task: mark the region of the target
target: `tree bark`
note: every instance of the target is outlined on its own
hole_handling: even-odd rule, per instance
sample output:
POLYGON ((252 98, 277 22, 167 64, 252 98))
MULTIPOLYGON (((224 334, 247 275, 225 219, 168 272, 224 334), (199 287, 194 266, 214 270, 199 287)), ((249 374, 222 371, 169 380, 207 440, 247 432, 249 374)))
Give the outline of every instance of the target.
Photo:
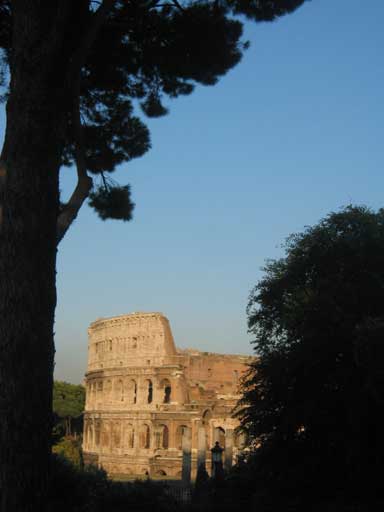
POLYGON ((0 186, 0 199, 2 214, 0 223, 0 512, 43 512, 46 508, 46 496, 49 466, 52 413, 53 359, 54 354, 53 329, 56 300, 55 277, 56 251, 56 227, 59 199, 58 176, 62 144, 64 117, 64 71, 61 57, 60 32, 54 30, 60 11, 61 1, 15 0, 12 4, 14 18, 10 93, 7 105, 7 124, 2 156, 2 174, 0 186))

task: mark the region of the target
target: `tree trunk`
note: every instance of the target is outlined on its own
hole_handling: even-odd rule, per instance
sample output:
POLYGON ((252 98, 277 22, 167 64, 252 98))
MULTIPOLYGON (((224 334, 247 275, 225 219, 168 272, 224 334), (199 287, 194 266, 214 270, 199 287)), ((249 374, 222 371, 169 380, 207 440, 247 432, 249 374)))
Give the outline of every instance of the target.
POLYGON ((49 463, 52 414, 53 357, 54 353, 53 335, 54 313, 56 302, 55 277, 56 245, 56 224, 58 208, 58 175, 62 142, 63 110, 63 82, 57 50, 57 40, 47 41, 49 35, 54 33, 53 14, 57 22, 57 7, 55 12, 43 1, 16 1, 12 2, 14 20, 10 94, 7 106, 7 125, 2 157, 2 169, 0 186, 2 213, 0 221, 0 512, 43 512, 46 508, 46 497, 49 463))

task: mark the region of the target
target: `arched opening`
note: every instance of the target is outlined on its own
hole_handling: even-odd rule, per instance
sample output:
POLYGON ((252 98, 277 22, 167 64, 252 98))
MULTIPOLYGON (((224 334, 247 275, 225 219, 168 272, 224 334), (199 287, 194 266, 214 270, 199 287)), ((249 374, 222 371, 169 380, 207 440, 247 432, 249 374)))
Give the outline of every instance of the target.
POLYGON ((220 447, 225 448, 225 431, 224 429, 220 427, 216 427, 214 430, 214 442, 219 442, 220 447))
POLYGON ((131 380, 130 383, 130 392, 131 398, 130 402, 134 404, 136 404, 137 400, 137 384, 135 380, 131 380))
POLYGON ((164 403, 170 403, 171 399, 171 386, 166 386, 164 390, 164 403))
POLYGON ((212 377, 212 375, 213 373, 211 368, 208 368, 207 370, 207 374, 208 378, 212 377))
POLYGON ((210 409, 206 409, 208 410, 205 410, 202 416, 202 425, 205 431, 206 439, 206 445, 208 446, 212 444, 212 435, 211 426, 210 422, 212 418, 212 412, 210 409))
POLYGON ((124 401, 124 389, 123 382, 120 378, 120 380, 118 380, 116 384, 115 395, 115 399, 118 401, 124 401))
POLYGON ((185 425, 180 425, 177 427, 176 434, 176 447, 178 450, 182 450, 182 441, 183 435, 186 430, 188 427, 185 425))
POLYGON ((147 403, 152 403, 153 397, 153 385, 151 380, 147 380, 147 393, 148 391, 147 398, 147 403))
POLYGON ((155 475, 160 477, 167 476, 167 473, 163 470, 159 469, 161 470, 158 470, 155 474, 155 475))
POLYGON ((204 427, 208 426, 210 421, 212 417, 212 414, 210 410, 208 409, 203 413, 202 418, 202 423, 204 427))
POLYGON ((169 430, 167 426, 166 425, 162 425, 162 448, 164 449, 168 449, 169 445, 169 430))
POLYGON ((171 402, 171 393, 172 391, 171 384, 168 379, 163 379, 161 383, 161 387, 164 391, 163 399, 163 403, 165 403, 166 404, 171 402))

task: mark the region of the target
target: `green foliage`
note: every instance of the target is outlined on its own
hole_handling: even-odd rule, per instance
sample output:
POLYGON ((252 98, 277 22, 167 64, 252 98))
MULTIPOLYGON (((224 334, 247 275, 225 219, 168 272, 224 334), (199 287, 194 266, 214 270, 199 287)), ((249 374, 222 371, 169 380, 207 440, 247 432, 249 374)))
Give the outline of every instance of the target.
MULTIPOLYGON (((141 118, 134 111, 133 105, 139 104, 143 113, 150 118, 166 115, 168 110, 164 105, 164 100, 192 93, 196 84, 213 85, 239 62, 249 43, 242 40, 242 23, 234 15, 244 15, 255 21, 271 21, 298 8, 306 0, 194 0, 170 2, 139 0, 116 0, 85 57, 80 73, 80 87, 74 87, 69 76, 68 99, 68 118, 62 150, 62 165, 72 165, 75 161, 77 140, 73 117, 73 104, 80 101, 80 115, 83 128, 82 144, 87 171, 96 175, 113 172, 119 165, 145 154, 151 147, 149 131, 141 118)), ((75 58, 95 17, 95 12, 102 2, 80 0, 72 3, 68 14, 65 45, 59 56, 65 66, 75 58)), ((112 218, 127 220, 131 218, 132 205, 129 195, 123 193, 124 187, 118 191, 93 192, 90 203, 103 219, 112 218), (119 201, 115 209, 111 207, 111 200, 119 201)), ((12 1, 0 0, 0 46, 3 50, 3 69, 9 65, 12 44, 12 1)))
POLYGON ((83 468, 83 461, 82 450, 81 439, 69 436, 65 436, 56 444, 52 448, 52 452, 59 455, 67 460, 72 463, 75 467, 79 468, 83 468))
MULTIPOLYGON (((339 212, 330 214, 318 224, 286 240, 285 258, 267 263, 264 276, 251 293, 248 308, 248 323, 259 359, 252 365, 244 382, 244 395, 238 415, 255 444, 261 443, 261 447, 255 451, 253 462, 253 477, 258 483, 261 494, 257 499, 260 512, 271 509, 261 507, 291 505, 293 510, 315 510, 312 505, 335 506, 339 510, 351 510, 348 506, 357 506, 356 510, 364 510, 381 485, 379 476, 383 470, 384 442, 378 418, 384 402, 384 374, 381 363, 384 355, 384 210, 374 212, 366 208, 349 206, 339 212)), ((375 502, 376 509, 380 509, 379 497, 375 502)))
POLYGON ((81 385, 76 385, 61 381, 54 381, 53 398, 53 411, 61 417, 77 417, 81 415, 84 409, 85 401, 85 388, 81 385))
POLYGON ((56 438, 65 435, 70 436, 72 433, 72 426, 75 426, 75 433, 80 434, 82 433, 82 416, 85 404, 85 388, 81 385, 76 385, 61 381, 54 381, 53 398, 54 428, 54 435, 56 438))
POLYGON ((89 198, 89 203, 98 213, 99 216, 103 221, 109 218, 127 221, 131 220, 134 207, 134 205, 131 201, 130 186, 116 186, 108 187, 102 186, 91 192, 89 198))
POLYGON ((303 4, 305 0, 270 0, 265 2, 258 0, 228 0, 228 3, 236 14, 245 14, 248 18, 259 21, 272 21, 278 17, 287 14, 291 12, 303 4))

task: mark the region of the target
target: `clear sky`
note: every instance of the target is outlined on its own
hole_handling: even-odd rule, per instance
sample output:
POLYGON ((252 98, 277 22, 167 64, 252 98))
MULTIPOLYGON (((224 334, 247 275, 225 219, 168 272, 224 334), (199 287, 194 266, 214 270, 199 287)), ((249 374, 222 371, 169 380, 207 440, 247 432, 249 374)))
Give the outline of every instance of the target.
MULTIPOLYGON (((142 158, 123 166, 112 176, 121 183, 131 183, 136 204, 134 219, 131 223, 103 222, 86 206, 60 246, 58 257, 58 305, 56 317, 56 378, 80 383, 86 368, 87 326, 97 318, 137 311, 161 311, 169 318, 177 346, 220 352, 251 353, 245 310, 250 290, 261 276, 261 268, 266 259, 282 256, 281 244, 288 235, 316 222, 326 214, 350 203, 367 205, 375 209, 384 205, 383 106, 384 72, 382 53, 384 46, 384 1, 378 0, 312 0, 294 13, 272 24, 246 25, 245 38, 252 42, 241 63, 214 87, 197 87, 192 95, 169 102, 170 113, 167 117, 148 121, 152 136, 153 149, 142 158)), ((73 185, 73 170, 65 169, 61 187, 66 194, 73 185)))

